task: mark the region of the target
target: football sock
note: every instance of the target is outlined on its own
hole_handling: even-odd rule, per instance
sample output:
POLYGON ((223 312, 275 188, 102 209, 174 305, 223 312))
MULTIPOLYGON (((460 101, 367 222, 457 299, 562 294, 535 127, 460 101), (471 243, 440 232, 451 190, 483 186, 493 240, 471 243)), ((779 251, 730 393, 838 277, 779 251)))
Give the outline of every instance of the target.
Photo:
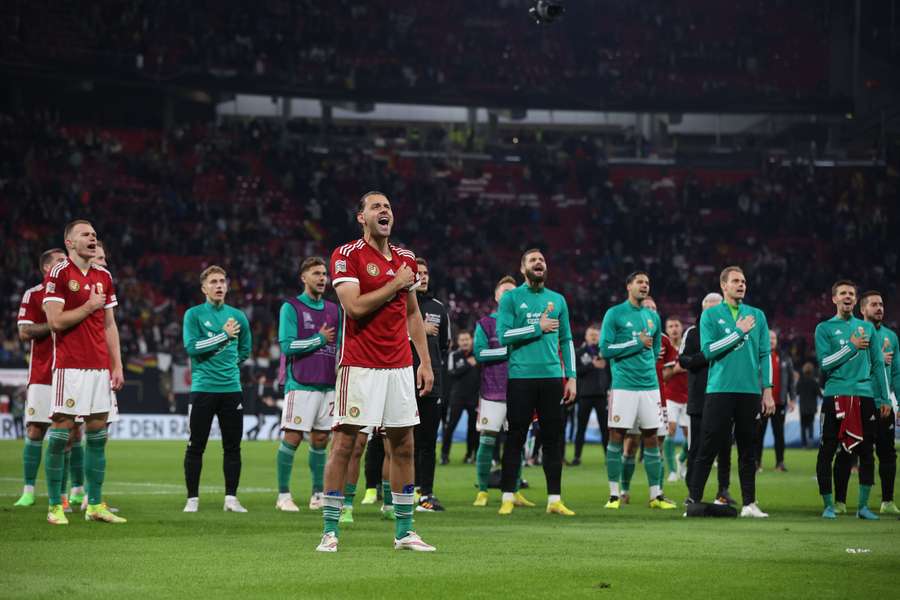
POLYGON ((54 505, 61 504, 62 482, 64 463, 64 454, 69 435, 69 429, 60 428, 62 429, 53 428, 49 430, 47 437, 48 443, 44 462, 45 468, 45 474, 47 481, 49 504, 54 505))
POLYGON ((86 490, 88 497, 88 504, 93 505, 100 504, 102 500, 102 486, 104 481, 106 465, 105 447, 107 440, 107 430, 104 428, 99 430, 86 432, 85 437, 86 441, 85 464, 86 490))
POLYGON ((608 482, 614 482, 618 485, 622 478, 623 464, 622 458, 623 444, 610 441, 607 448, 607 460, 608 482))
POLYGON ((279 493, 289 493, 291 475, 297 447, 290 444, 283 440, 279 446, 276 459, 279 493))
POLYGON ((872 485, 865 485, 859 484, 859 495, 858 508, 867 507, 869 500, 872 485))
POLYGON ((324 473, 326 461, 326 450, 323 448, 316 448, 310 447, 308 457, 308 461, 312 482, 312 493, 322 492, 324 487, 324 473))
POLYGON ((344 499, 339 490, 328 490, 323 497, 323 505, 324 533, 333 533, 338 536, 338 526, 344 499))
POLYGON ((621 481, 622 483, 622 491, 626 493, 630 491, 630 485, 636 466, 636 457, 633 455, 623 456, 622 477, 621 481))
POLYGON ((84 447, 80 441, 72 445, 69 471, 72 487, 79 488, 84 487, 84 447))
POLYGON ((25 485, 34 486, 41 461, 41 455, 43 451, 43 440, 36 441, 26 438, 23 450, 23 472, 25 485))
POLYGON ((659 448, 645 448, 644 453, 644 464, 651 492, 651 499, 656 497, 661 493, 660 489, 661 487, 662 476, 659 448))
POLYGON ((665 460, 666 473, 675 472, 677 469, 675 457, 675 445, 674 441, 671 437, 667 436, 664 441, 663 445, 665 460))
POLYGON ((393 501, 390 483, 390 481, 386 480, 382 480, 383 502, 384 506, 393 506, 393 501))
POLYGON ((68 492, 68 484, 70 464, 71 454, 71 450, 65 450, 64 453, 64 464, 62 476, 61 489, 61 496, 67 496, 68 492))
POLYGON ((484 492, 488 490, 492 460, 496 440, 492 435, 481 434, 479 444, 476 455, 476 471, 479 490, 484 492))
POLYGON ((414 494, 414 485, 408 485, 403 488, 402 493, 393 493, 394 513, 396 517, 395 526, 395 539, 401 539, 406 536, 408 532, 412 531, 414 494))
POLYGON ((354 483, 346 483, 344 490, 344 501, 343 506, 352 508, 356 492, 357 485, 354 483))

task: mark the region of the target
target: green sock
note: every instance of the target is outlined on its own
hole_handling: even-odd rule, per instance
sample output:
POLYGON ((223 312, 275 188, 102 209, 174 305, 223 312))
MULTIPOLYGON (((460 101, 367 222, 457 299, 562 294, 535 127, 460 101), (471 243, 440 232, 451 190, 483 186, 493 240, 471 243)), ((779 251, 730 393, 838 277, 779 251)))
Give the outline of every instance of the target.
POLYGON ((290 482, 295 454, 298 447, 282 441, 277 451, 276 462, 277 480, 279 489, 279 493, 289 493, 290 482))
POLYGON ((25 485, 34 486, 41 461, 41 455, 43 451, 43 440, 34 441, 26 437, 23 449, 23 461, 24 481, 25 485))
POLYGON ((393 493, 394 513, 396 517, 395 526, 395 539, 401 539, 406 536, 408 532, 412 531, 414 496, 414 486, 410 485, 404 487, 403 493, 393 493))
POLYGON ((664 452, 666 473, 671 473, 676 471, 677 469, 675 457, 675 445, 674 440, 668 436, 664 440, 663 446, 664 452))
POLYGON ((344 501, 344 497, 340 495, 339 490, 329 490, 323 497, 323 505, 324 533, 333 533, 338 536, 338 529, 341 510, 344 501))
POLYGON ((323 491, 324 487, 324 473, 326 461, 326 450, 323 448, 314 448, 310 447, 308 455, 308 463, 311 475, 312 485, 312 492, 315 494, 323 491))
POLYGON ((514 493, 518 493, 519 492, 522 480, 521 474, 522 476, 523 461, 519 461, 516 473, 514 493))
POLYGON ((830 493, 826 494, 822 494, 822 497, 825 510, 826 509, 834 506, 833 497, 834 496, 830 493))
POLYGON ((865 485, 859 484, 859 494, 858 509, 861 509, 863 507, 867 507, 869 499, 872 486, 870 485, 865 485))
POLYGON ((393 501, 391 489, 390 481, 386 480, 382 480, 383 502, 384 506, 393 506, 393 501))
POLYGON ((344 501, 343 506, 352 508, 356 492, 357 485, 354 483, 346 483, 344 490, 344 501))
POLYGON ((658 448, 645 448, 644 453, 644 464, 649 486, 654 487, 661 487, 662 477, 660 453, 658 448))
POLYGON ((613 488, 612 484, 615 484, 614 489, 611 489, 611 495, 618 496, 618 488, 622 478, 623 464, 622 456, 623 448, 623 443, 609 442, 607 449, 607 460, 606 460, 608 476, 608 480, 613 488))
POLYGON ((53 428, 49 430, 47 437, 48 443, 44 462, 45 468, 45 474, 47 481, 49 503, 51 506, 61 504, 61 491, 64 463, 64 454, 69 435, 69 429, 61 429, 53 428))
POLYGON ((106 463, 105 447, 107 440, 107 429, 103 428, 96 431, 90 431, 85 433, 86 444, 85 461, 86 490, 88 497, 88 504, 93 505, 100 504, 102 500, 102 487, 105 475, 106 463))
POLYGON ((678 456, 678 461, 682 463, 686 462, 688 454, 688 447, 686 443, 681 446, 681 451, 678 456))
POLYGON ((61 488, 61 495, 66 496, 68 495, 68 478, 70 466, 71 450, 64 451, 64 465, 62 477, 61 488))
POLYGON ((622 475, 622 491, 626 493, 630 491, 630 485, 636 466, 636 459, 634 455, 623 456, 622 475))
POLYGON ((74 487, 83 487, 84 483, 84 448, 80 441, 72 445, 71 449, 70 472, 71 485, 74 487))
POLYGON ((476 454, 476 470, 478 487, 480 491, 485 492, 488 490, 492 460, 496 440, 494 436, 481 434, 478 448, 476 454))

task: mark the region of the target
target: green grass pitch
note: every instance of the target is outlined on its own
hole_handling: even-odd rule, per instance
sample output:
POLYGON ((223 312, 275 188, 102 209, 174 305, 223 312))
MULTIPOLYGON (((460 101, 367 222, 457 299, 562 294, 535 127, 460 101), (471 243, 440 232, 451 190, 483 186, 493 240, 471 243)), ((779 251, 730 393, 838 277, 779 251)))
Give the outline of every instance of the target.
MULTIPOLYGON (((309 482, 304 445, 297 455, 292 490, 304 512, 291 514, 275 512, 275 443, 244 443, 240 497, 249 514, 222 513, 221 454, 218 442, 210 442, 202 481, 200 513, 183 515, 182 443, 111 441, 105 495, 130 521, 121 526, 84 522, 76 512, 67 528, 46 525, 43 465, 38 484, 39 501, 33 508, 12 508, 21 484, 21 442, 0 442, 0 598, 339 598, 686 598, 898 598, 897 570, 900 565, 900 521, 893 517, 865 523, 849 515, 824 523, 814 478, 815 451, 791 450, 787 455, 788 473, 764 472, 758 478, 759 503, 772 516, 767 520, 687 520, 680 511, 651 511, 646 507, 647 493, 642 464, 636 471, 632 504, 615 513, 602 508, 607 492, 601 449, 590 446, 583 466, 564 468, 563 499, 578 515, 570 518, 544 514, 543 508, 518 509, 509 517, 498 517, 499 491, 492 490, 489 508, 473 508, 475 467, 462 464, 457 453, 451 465, 437 468, 436 491, 449 510, 443 514, 416 514, 416 527, 425 540, 439 547, 435 554, 396 552, 391 547, 392 525, 377 518, 377 506, 359 506, 365 482, 361 481, 353 525, 343 525, 339 553, 326 555, 313 552, 322 532, 321 515, 305 509, 309 482)), ((524 475, 533 485, 526 495, 541 506, 546 502, 541 468, 528 468, 524 475)), ((680 501, 685 497, 684 485, 668 484, 667 495, 680 501)), ((876 510, 881 497, 876 483, 871 504, 876 510)), ((855 507, 856 481, 854 476, 849 504, 855 507)), ((734 467, 732 492, 739 490, 734 467)), ((772 454, 766 451, 765 465, 773 464, 772 454)))

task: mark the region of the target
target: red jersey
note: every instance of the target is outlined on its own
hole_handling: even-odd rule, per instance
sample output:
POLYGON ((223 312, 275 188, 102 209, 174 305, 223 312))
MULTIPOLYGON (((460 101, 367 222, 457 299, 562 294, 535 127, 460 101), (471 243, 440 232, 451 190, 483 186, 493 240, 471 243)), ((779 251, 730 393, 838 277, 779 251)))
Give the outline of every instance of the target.
MULTIPOLYGON (((344 310, 343 337, 338 365, 372 368, 404 368, 412 365, 412 355, 407 325, 407 293, 398 293, 376 311, 359 320, 349 318, 344 310)), ((390 261, 363 239, 354 242, 338 247, 332 254, 330 268, 335 288, 344 283, 353 282, 359 285, 361 295, 377 290, 389 282, 395 275, 396 271, 406 264, 416 273, 415 282, 408 291, 413 291, 419 284, 415 255, 410 251, 390 244, 391 257, 390 261)))
MULTIPOLYGON (((105 336, 105 310, 97 310, 77 325, 65 331, 54 333, 54 369, 96 369, 109 370, 110 361, 105 336)), ((54 302, 63 303, 63 311, 72 310, 84 304, 89 298, 91 289, 96 289, 105 296, 104 309, 115 307, 117 303, 111 274, 105 269, 96 265, 91 265, 87 272, 83 272, 73 263, 67 259, 53 267, 45 279, 43 303, 54 302)))
POLYGON ((781 406, 781 375, 780 358, 776 349, 772 349, 771 354, 771 362, 772 384, 772 392, 775 404, 781 406))
POLYGON ((661 350, 656 362, 656 368, 660 391, 661 404, 665 406, 668 399, 668 383, 663 380, 663 368, 670 366, 677 360, 678 352, 666 334, 661 335, 661 350))
MULTIPOLYGON (((686 404, 688 399, 688 394, 687 371, 682 371, 670 377, 666 384, 665 389, 667 400, 680 404, 686 404)), ((680 351, 676 351, 672 360, 665 363, 664 366, 670 366, 674 367, 677 363, 680 351)))
MULTIPOLYGON (((31 339, 31 346, 28 384, 52 385, 53 341, 52 336, 49 335, 39 340, 31 339)), ((44 297, 44 284, 39 284, 25 291, 22 298, 17 321, 17 326, 33 324, 44 324, 48 321, 41 305, 44 297)))

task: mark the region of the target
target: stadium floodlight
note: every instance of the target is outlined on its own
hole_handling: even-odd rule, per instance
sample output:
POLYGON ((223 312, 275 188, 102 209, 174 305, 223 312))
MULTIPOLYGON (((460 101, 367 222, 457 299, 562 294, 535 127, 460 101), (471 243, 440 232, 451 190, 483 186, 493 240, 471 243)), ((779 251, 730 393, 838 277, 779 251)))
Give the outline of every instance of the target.
POLYGON ((529 15, 539 24, 544 24, 551 23, 563 15, 566 9, 561 2, 550 0, 537 0, 529 10, 529 15))

